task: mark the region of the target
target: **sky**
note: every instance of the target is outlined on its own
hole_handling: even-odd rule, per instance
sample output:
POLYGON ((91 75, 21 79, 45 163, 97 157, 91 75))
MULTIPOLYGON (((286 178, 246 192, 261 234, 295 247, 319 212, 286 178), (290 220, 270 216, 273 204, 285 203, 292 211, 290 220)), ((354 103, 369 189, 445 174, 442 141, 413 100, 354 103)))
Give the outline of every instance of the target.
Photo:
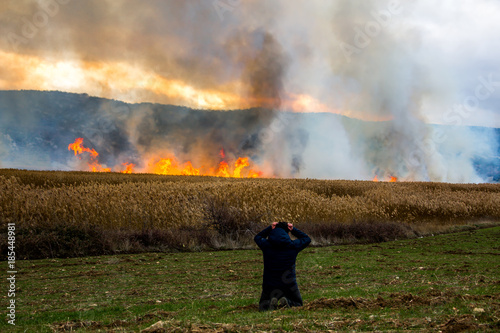
POLYGON ((500 127, 500 1, 494 0, 430 1, 335 0, 289 1, 239 0, 145 1, 119 0, 9 0, 0 2, 0 90, 32 89, 77 92, 135 103, 146 102, 181 105, 201 109, 239 109, 257 106, 296 112, 332 112, 366 120, 410 121, 414 118, 427 123, 500 127))

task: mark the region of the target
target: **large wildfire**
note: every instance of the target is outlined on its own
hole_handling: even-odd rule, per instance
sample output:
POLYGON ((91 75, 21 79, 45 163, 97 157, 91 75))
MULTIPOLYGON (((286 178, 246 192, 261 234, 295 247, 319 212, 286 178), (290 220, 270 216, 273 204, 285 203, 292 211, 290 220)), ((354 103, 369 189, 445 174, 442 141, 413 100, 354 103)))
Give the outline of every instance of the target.
MULTIPOLYGON (((263 176, 263 171, 258 171, 255 167, 248 169, 251 162, 248 157, 239 157, 234 161, 227 161, 224 149, 220 149, 219 155, 221 160, 218 166, 201 166, 197 168, 193 166, 191 161, 179 162, 177 158, 171 153, 166 153, 161 157, 152 158, 146 163, 147 167, 140 171, 135 170, 136 164, 126 162, 121 164, 124 167, 115 168, 113 171, 128 174, 139 172, 144 172, 162 175, 207 176, 242 178, 258 178, 263 176)), ((98 152, 94 149, 83 146, 83 138, 77 138, 73 143, 69 144, 68 149, 73 151, 75 156, 79 158, 86 153, 87 163, 87 170, 94 172, 111 172, 113 168, 105 167, 98 163, 98 152)), ((391 176, 380 177, 376 174, 371 181, 376 182, 382 181, 387 182, 398 182, 397 177, 391 176)))
POLYGON ((109 167, 105 167, 98 162, 98 152, 94 149, 83 146, 83 138, 77 138, 74 142, 68 145, 68 150, 73 151, 75 156, 82 160, 82 155, 86 160, 87 170, 94 172, 112 172, 112 171, 130 174, 138 172, 152 173, 162 175, 176 175, 197 176, 199 175, 208 176, 242 178, 255 178, 262 177, 263 173, 254 167, 250 168, 251 162, 248 157, 239 157, 234 161, 226 159, 226 155, 223 149, 220 150, 219 155, 221 160, 218 166, 202 165, 197 168, 193 166, 191 161, 179 162, 177 158, 171 153, 160 154, 159 157, 152 158, 146 163, 146 167, 139 171, 135 171, 136 164, 126 162, 121 164, 123 166, 113 170, 109 167))
POLYGON ((471 182, 496 181, 499 176, 499 136, 492 127, 500 127, 497 106, 500 99, 496 66, 500 48, 486 41, 495 40, 500 6, 488 0, 479 0, 456 6, 453 2, 368 0, 300 1, 170 1, 166 2, 110 1, 39 1, 10 1, 0 7, 0 20, 6 33, 0 42, 0 167, 6 167, 229 177, 265 177, 374 180, 384 182, 409 181, 471 182), (448 28, 455 18, 459 27, 451 33, 448 28), (462 28, 471 33, 458 34, 462 28))

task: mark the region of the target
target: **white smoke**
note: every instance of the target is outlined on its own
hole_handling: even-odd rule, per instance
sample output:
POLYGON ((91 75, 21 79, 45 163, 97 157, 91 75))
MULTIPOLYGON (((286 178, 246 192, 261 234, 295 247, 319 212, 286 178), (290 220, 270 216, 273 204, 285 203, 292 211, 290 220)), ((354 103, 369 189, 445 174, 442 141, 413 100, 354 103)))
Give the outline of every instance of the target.
MULTIPOLYGON (((488 135, 473 135, 467 127, 454 127, 450 129, 438 129, 427 123, 429 108, 437 108, 442 115, 457 102, 458 94, 456 76, 438 49, 427 48, 421 26, 416 24, 413 15, 420 5, 406 1, 369 0, 361 2, 339 0, 326 5, 321 1, 284 4, 274 13, 276 20, 270 22, 270 29, 292 59, 284 89, 286 94, 307 93, 348 114, 367 120, 387 120, 383 132, 375 130, 370 134, 371 128, 345 127, 340 118, 332 118, 326 123, 319 124, 311 118, 303 124, 309 134, 307 146, 300 148, 301 164, 300 177, 372 179, 374 175, 390 175, 409 180, 459 182, 482 182, 474 169, 473 157, 492 153, 488 135)), ((267 155, 277 157, 277 161, 292 160, 297 153, 291 141, 286 148, 280 138, 276 144, 267 146, 267 155)), ((373 123, 374 127, 380 128, 380 123, 373 123)))

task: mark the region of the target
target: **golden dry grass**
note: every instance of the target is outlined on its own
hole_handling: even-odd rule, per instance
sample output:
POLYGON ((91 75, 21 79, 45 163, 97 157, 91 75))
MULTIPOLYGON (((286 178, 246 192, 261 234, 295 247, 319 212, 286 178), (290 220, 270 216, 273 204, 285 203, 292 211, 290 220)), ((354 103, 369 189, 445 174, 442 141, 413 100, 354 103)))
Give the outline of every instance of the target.
POLYGON ((176 229, 196 226, 203 223, 208 202, 225 205, 242 221, 261 224, 276 220, 290 221, 297 224, 348 222, 358 220, 403 222, 416 225, 429 222, 436 224, 448 224, 486 219, 496 221, 500 220, 500 184, 457 184, 413 182, 388 183, 363 181, 290 179, 236 179, 188 176, 128 175, 110 173, 54 172, 11 170, 0 170, 0 219, 3 224, 14 222, 20 226, 29 227, 49 225, 55 223, 96 225, 108 229, 176 229))

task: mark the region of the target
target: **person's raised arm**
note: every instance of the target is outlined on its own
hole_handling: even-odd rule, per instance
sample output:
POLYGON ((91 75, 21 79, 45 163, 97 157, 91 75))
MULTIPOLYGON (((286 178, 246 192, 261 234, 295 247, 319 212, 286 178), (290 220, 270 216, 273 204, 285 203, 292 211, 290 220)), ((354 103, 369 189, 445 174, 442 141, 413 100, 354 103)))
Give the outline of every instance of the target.
POLYGON ((297 238, 294 242, 293 242, 296 249, 300 251, 307 247, 311 242, 311 240, 309 236, 295 227, 289 225, 290 228, 291 226, 291 234, 297 238))
POLYGON ((262 249, 268 245, 268 240, 266 239, 269 235, 271 232, 273 228, 272 224, 271 226, 268 227, 264 229, 256 235, 255 234, 254 240, 257 245, 262 249))

